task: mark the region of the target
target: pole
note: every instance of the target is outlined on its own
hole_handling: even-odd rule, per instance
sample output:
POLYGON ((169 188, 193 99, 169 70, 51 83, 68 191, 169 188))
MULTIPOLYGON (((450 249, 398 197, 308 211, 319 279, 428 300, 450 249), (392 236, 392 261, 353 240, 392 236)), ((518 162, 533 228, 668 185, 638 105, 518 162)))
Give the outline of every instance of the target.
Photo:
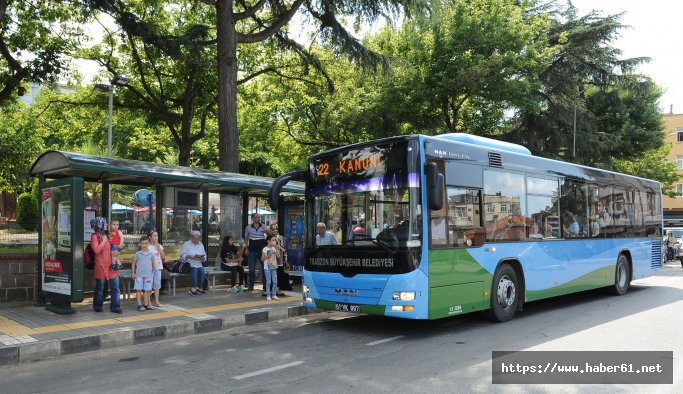
POLYGON ((573 126, 573 157, 576 157, 576 119, 577 111, 576 100, 574 103, 573 126))
POLYGON ((109 88, 109 92, 108 115, 108 157, 111 158, 112 156, 112 127, 113 105, 113 95, 114 85, 110 83, 109 88))

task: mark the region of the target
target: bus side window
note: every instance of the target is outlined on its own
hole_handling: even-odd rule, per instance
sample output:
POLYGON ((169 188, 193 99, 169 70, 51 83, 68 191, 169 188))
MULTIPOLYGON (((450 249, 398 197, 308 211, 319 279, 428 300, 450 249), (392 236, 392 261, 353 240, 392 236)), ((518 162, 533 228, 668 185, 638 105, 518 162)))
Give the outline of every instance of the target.
POLYGON ((447 187, 448 216, 448 221, 447 234, 450 247, 458 247, 479 246, 483 244, 485 239, 485 230, 481 225, 480 202, 481 191, 477 189, 470 189, 451 187, 447 187))

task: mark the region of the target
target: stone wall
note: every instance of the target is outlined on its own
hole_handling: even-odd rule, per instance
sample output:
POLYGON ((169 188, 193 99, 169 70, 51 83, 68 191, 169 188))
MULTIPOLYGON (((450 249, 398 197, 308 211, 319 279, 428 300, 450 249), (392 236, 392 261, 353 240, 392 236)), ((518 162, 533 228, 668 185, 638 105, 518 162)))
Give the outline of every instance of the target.
POLYGON ((13 301, 25 301, 34 299, 34 290, 36 283, 39 259, 37 254, 4 254, 0 256, 0 302, 13 301))

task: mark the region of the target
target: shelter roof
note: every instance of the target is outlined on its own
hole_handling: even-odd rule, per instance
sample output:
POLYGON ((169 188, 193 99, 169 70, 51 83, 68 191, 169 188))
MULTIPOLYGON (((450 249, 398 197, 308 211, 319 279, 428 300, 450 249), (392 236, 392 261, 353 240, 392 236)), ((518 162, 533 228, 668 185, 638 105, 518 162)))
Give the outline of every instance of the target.
MULTIPOLYGON (((266 195, 271 185, 273 179, 265 177, 201 169, 117 158, 110 158, 63 151, 49 151, 42 154, 34 163, 30 171, 31 176, 43 175, 47 178, 56 179, 75 176, 82 177, 87 181, 96 182, 107 180, 111 183, 146 186, 155 185, 171 186, 195 189, 201 188, 218 193, 238 194, 245 193, 252 195, 266 195)), ((283 188, 283 192, 289 194, 304 194, 304 184, 299 182, 290 182, 283 188)))

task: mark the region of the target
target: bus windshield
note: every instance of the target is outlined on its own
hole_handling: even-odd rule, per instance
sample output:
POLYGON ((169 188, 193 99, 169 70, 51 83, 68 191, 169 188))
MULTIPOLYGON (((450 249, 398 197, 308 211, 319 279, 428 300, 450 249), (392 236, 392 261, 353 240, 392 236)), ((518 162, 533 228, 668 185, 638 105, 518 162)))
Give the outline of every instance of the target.
POLYGON ((416 218, 411 216, 410 201, 411 193, 417 191, 410 188, 396 188, 368 191, 360 191, 341 194, 327 194, 314 197, 314 209, 316 220, 311 223, 310 234, 315 234, 315 239, 310 240, 312 246, 342 245, 367 246, 374 244, 393 248, 413 246, 419 246, 420 233, 414 225, 416 218))
POLYGON ((417 214, 420 210, 419 178, 409 144, 405 141, 348 150, 312 159, 311 164, 314 179, 310 193, 308 232, 307 247, 369 247, 394 249, 420 246, 420 228, 417 214))

